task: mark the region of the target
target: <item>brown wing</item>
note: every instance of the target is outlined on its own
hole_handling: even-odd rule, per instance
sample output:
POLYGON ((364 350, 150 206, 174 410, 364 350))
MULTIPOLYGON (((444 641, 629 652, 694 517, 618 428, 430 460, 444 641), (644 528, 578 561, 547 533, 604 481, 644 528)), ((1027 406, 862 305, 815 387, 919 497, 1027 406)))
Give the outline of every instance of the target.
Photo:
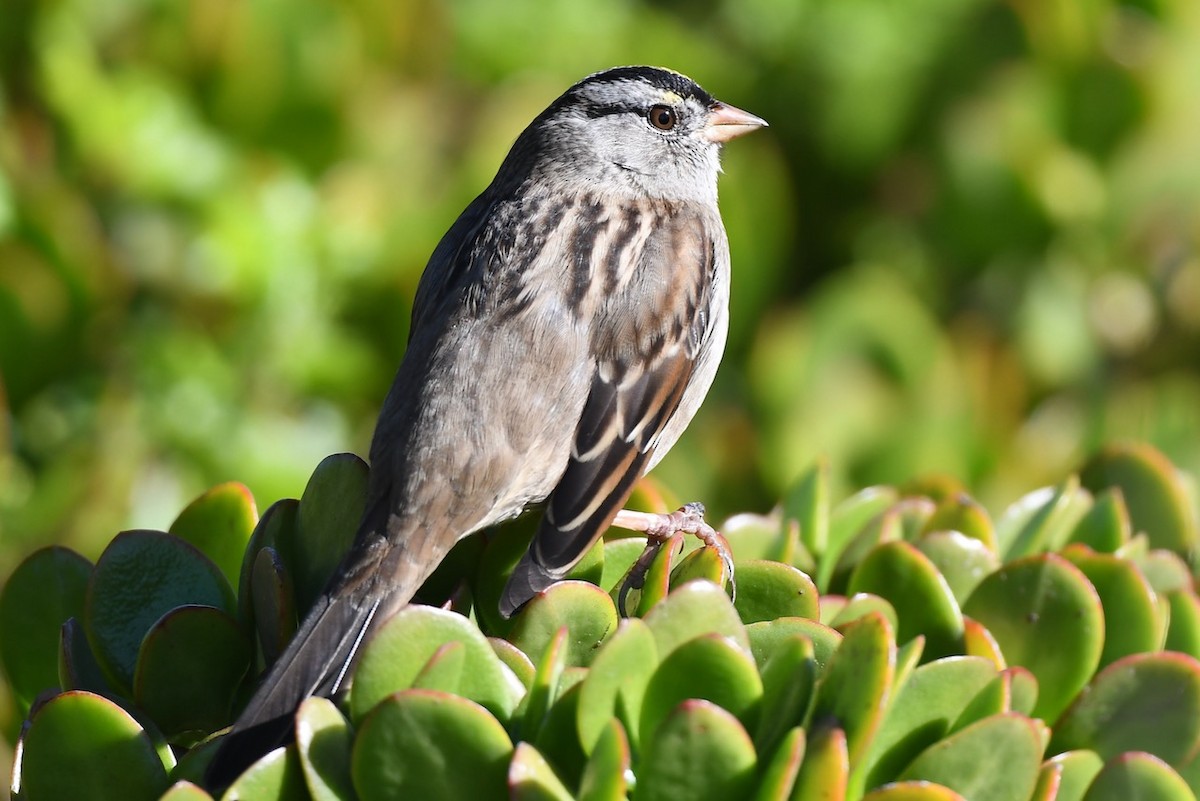
POLYGON ((714 253, 704 218, 675 215, 662 219, 642 245, 636 269, 621 278, 600 312, 591 350, 597 359, 590 392, 581 415, 567 468, 547 501, 545 515, 529 549, 512 575, 501 600, 501 614, 510 615, 536 594, 564 576, 609 525, 624 504, 650 458, 659 435, 674 414, 691 379, 698 354, 709 331, 709 303, 713 295, 714 253))

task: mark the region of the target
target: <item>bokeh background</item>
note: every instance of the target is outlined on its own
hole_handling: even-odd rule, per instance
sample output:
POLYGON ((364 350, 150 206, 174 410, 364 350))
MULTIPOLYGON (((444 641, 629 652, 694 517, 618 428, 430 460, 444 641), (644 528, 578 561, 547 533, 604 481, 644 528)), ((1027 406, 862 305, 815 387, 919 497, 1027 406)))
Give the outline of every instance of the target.
POLYGON ((936 473, 957 477, 994 510, 1034 487, 1059 480, 1102 441, 1141 437, 1159 446, 1180 466, 1200 473, 1200 9, 1196 0, 624 0, 588 5, 571 0, 4 0, 0 8, 0 577, 39 543, 66 542, 92 559, 120 528, 165 527, 189 499, 217 481, 244 481, 261 506, 298 493, 319 459, 342 449, 365 454, 376 412, 403 351, 411 300, 427 255, 462 208, 485 186, 521 127, 571 83, 594 70, 625 63, 667 64, 691 75, 719 97, 768 118, 772 127, 727 147, 721 198, 734 258, 732 328, 726 359, 707 405, 657 474, 681 496, 705 500, 714 516, 769 509, 798 474, 823 454, 842 490, 936 473))

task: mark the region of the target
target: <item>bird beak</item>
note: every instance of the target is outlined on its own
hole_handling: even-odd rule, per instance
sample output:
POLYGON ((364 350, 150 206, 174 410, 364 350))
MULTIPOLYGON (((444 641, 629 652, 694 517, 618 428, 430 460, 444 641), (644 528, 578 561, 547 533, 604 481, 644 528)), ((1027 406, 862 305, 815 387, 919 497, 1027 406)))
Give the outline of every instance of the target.
POLYGON ((721 102, 717 102, 709 108, 709 115, 703 131, 704 138, 713 143, 722 143, 760 128, 769 126, 766 121, 752 114, 721 102))

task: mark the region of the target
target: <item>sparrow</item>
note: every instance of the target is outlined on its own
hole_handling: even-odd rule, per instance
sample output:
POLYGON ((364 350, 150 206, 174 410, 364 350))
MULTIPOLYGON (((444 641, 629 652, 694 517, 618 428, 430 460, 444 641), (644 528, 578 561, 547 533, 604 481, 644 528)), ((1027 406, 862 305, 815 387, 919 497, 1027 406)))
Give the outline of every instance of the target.
POLYGON ((506 617, 565 575, 614 521, 661 536, 667 530, 704 528, 691 506, 670 517, 622 511, 635 482, 663 458, 687 426, 712 384, 727 336, 730 253, 717 202, 722 143, 767 125, 762 119, 717 100, 691 79, 668 69, 632 65, 599 72, 580 80, 546 108, 518 137, 493 180, 452 225, 433 252, 415 294, 408 347, 378 419, 370 451, 371 473, 366 508, 351 550, 232 728, 208 770, 210 784, 224 786, 267 750, 286 739, 294 710, 305 697, 337 693, 350 674, 359 645, 377 625, 404 606, 457 541, 544 502, 544 517, 504 590, 499 609, 506 617))

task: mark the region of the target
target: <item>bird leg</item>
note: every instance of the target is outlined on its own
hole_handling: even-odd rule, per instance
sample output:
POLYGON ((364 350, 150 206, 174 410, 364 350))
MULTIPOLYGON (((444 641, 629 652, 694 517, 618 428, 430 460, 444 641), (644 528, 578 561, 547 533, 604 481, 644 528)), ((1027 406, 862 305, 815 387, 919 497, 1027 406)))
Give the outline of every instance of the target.
POLYGON ((640 589, 644 584, 646 573, 661 547, 677 533, 691 534, 699 538, 704 545, 716 549, 730 582, 731 598, 736 595, 732 555, 723 537, 704 520, 705 507, 700 502, 692 502, 669 514, 652 513, 627 510, 620 510, 612 522, 614 526, 644 533, 647 538, 646 548, 631 569, 622 587, 620 598, 623 613, 624 600, 630 589, 640 589))

